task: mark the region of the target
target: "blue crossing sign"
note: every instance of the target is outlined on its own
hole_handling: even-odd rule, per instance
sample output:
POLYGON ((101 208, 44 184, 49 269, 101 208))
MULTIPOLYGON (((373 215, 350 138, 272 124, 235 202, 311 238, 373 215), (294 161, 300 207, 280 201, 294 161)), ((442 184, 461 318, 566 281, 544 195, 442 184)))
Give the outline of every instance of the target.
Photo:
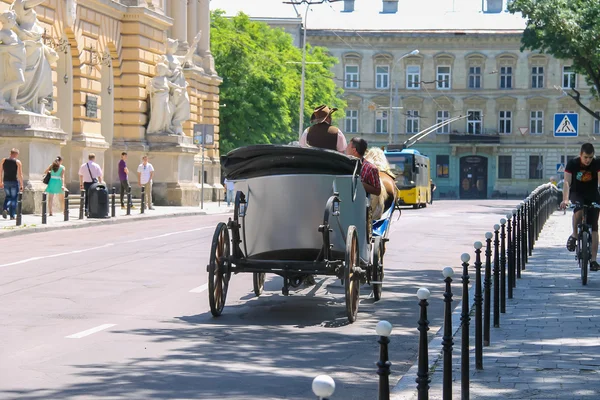
POLYGON ((555 113, 554 116, 554 137, 578 137, 578 113, 555 113))

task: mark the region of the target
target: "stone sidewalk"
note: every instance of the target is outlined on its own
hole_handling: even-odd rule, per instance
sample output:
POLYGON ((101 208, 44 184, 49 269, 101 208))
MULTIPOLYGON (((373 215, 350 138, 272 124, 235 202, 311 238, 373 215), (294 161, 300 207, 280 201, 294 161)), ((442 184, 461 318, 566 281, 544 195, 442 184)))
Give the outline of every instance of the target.
MULTIPOLYGON (((588 272, 588 286, 581 285, 580 272, 573 253, 567 252, 565 245, 570 229, 571 213, 557 212, 547 221, 521 279, 517 281, 513 299, 506 300, 506 313, 500 316, 500 328, 491 327, 491 345, 484 348, 484 370, 476 372, 474 354, 474 313, 471 314, 470 333, 470 399, 600 399, 600 293, 600 272, 588 272)), ((442 374, 443 356, 439 358, 434 366, 432 354, 441 352, 440 341, 433 339, 437 349, 430 348, 430 368, 436 369, 431 377, 430 399, 442 399, 442 374)), ((453 370, 453 399, 461 399, 460 363, 461 329, 454 335, 453 370)), ((417 399, 415 374, 405 375, 402 380, 404 389, 394 391, 393 399, 417 399)), ((460 270, 455 266, 454 292, 460 290, 460 270)), ((436 335, 436 339, 443 334, 442 330, 436 335)), ((475 274, 473 270, 470 274, 472 280, 475 274)))
POLYGON ((62 229, 70 229, 94 225, 98 225, 129 222, 162 218, 183 216, 206 215, 224 213, 232 211, 233 206, 228 207, 226 202, 205 202, 202 209, 199 207, 155 206, 153 211, 146 209, 143 215, 140 212, 140 208, 132 209, 130 217, 126 215, 126 209, 122 209, 117 205, 115 218, 99 219, 90 219, 86 218, 79 220, 79 209, 70 209, 69 221, 64 221, 64 217, 63 213, 56 213, 51 217, 47 215, 47 224, 42 224, 42 217, 38 214, 24 214, 22 220, 22 226, 16 226, 16 220, 4 219, 0 216, 0 237, 12 236, 17 235, 62 229))

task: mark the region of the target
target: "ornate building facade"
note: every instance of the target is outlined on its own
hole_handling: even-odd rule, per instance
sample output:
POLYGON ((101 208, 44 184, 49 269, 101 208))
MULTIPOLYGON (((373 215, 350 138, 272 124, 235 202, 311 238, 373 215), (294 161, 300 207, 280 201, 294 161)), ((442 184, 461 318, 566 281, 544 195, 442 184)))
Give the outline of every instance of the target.
MULTIPOLYGON (((155 203, 161 205, 198 205, 200 200, 200 185, 204 180, 206 198, 210 199, 220 186, 220 175, 218 147, 219 91, 220 78, 215 70, 210 48, 210 21, 209 0, 123 0, 119 2, 111 0, 1 0, 0 12, 15 8, 16 3, 28 10, 34 10, 37 15, 35 42, 47 55, 51 70, 52 93, 44 101, 46 111, 34 109, 32 113, 0 110, 0 154, 7 155, 11 147, 19 148, 25 176, 24 211, 39 210, 39 199, 44 188, 41 181, 44 171, 57 155, 62 155, 67 170, 66 185, 73 193, 79 192, 78 169, 90 153, 96 153, 96 161, 103 167, 106 184, 118 187, 117 165, 122 151, 128 151, 130 179, 134 193, 138 194, 136 170, 142 155, 147 153, 155 169, 154 190, 155 203), (180 132, 148 134, 147 127, 151 116, 149 83, 157 74, 157 64, 166 58, 168 38, 179 40, 172 67, 182 71, 187 87, 189 115, 182 124, 180 132), (193 140, 194 124, 208 125, 215 134, 215 142, 205 148, 205 177, 200 177, 202 153, 193 140), (202 34, 194 41, 200 30, 202 34)), ((30 68, 29 46, 25 43, 28 52, 26 68, 30 68)))

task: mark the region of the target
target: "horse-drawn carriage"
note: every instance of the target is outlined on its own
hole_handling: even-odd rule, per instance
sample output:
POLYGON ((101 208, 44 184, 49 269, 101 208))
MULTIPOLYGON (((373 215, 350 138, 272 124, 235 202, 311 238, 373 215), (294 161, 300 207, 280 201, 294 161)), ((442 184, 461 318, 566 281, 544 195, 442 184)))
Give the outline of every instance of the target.
POLYGON ((231 274, 253 273, 254 292, 258 297, 263 291, 266 272, 280 275, 283 279, 282 293, 288 296, 290 288, 299 287, 305 279, 313 275, 337 276, 345 287, 346 314, 350 322, 356 321, 361 284, 371 284, 375 301, 381 298, 383 275, 383 258, 396 198, 390 199, 382 216, 376 222, 371 219, 370 203, 359 177, 360 160, 333 151, 289 146, 259 145, 236 149, 223 157, 222 164, 225 176, 235 182, 235 198, 233 218, 218 224, 213 237, 209 263, 207 267, 209 300, 212 314, 217 317, 223 311, 231 274))

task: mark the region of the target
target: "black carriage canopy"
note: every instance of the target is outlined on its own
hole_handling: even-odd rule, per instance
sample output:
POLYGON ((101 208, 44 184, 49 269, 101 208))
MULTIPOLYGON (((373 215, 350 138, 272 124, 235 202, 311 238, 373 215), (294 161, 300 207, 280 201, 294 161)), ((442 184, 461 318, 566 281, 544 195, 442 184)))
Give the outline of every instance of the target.
POLYGON ((291 174, 316 174, 339 175, 353 175, 358 159, 335 151, 316 148, 305 148, 287 145, 253 145, 233 150, 221 158, 221 162, 225 178, 232 180, 244 179, 267 176, 291 174))

